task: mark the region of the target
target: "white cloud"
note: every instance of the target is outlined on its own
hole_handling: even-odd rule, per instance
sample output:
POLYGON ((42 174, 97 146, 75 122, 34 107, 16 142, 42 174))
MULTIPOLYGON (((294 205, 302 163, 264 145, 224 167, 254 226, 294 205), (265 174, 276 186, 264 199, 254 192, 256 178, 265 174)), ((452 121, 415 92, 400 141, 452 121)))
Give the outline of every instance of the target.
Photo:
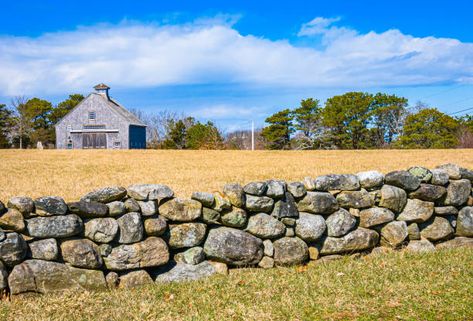
POLYGON ((340 19, 319 17, 302 26, 299 36, 317 36, 322 37, 322 49, 315 38, 313 46, 295 46, 288 40, 275 41, 251 35, 242 35, 235 28, 231 19, 209 19, 189 24, 173 25, 139 24, 101 25, 79 28, 75 31, 50 33, 37 38, 17 37, 0 37, 0 94, 6 95, 74 92, 80 90, 86 90, 96 83, 103 82, 116 87, 151 87, 165 85, 194 84, 219 84, 236 83, 251 86, 290 87, 353 87, 421 85, 448 82, 471 82, 473 71, 473 44, 461 42, 455 39, 428 37, 420 38, 404 34, 398 30, 389 30, 381 33, 371 32, 363 34, 349 28, 332 26, 340 19))

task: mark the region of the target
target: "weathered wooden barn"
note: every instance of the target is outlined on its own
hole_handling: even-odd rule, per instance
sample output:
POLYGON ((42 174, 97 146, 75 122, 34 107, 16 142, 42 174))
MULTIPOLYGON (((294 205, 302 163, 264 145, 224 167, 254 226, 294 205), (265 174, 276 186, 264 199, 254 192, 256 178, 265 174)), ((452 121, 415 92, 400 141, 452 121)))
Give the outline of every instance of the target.
POLYGON ((146 148, 146 125, 130 112, 109 96, 110 87, 104 84, 94 86, 95 92, 91 93, 80 103, 55 125, 56 135, 56 147, 59 149, 139 149, 146 148))

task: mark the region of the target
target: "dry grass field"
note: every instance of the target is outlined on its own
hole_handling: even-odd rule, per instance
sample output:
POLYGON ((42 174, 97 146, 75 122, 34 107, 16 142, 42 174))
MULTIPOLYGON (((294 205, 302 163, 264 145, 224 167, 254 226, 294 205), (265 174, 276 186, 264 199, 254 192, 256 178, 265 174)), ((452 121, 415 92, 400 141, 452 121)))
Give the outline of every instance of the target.
POLYGON ((48 195, 59 195, 71 202, 93 189, 109 185, 119 185, 126 186, 136 183, 160 183, 169 185, 178 196, 187 197, 194 191, 212 191, 221 189, 225 183, 235 181, 243 184, 252 180, 275 178, 289 180, 300 180, 307 176, 314 176, 330 173, 354 173, 364 170, 379 170, 383 172, 399 169, 405 169, 414 165, 422 165, 431 167, 448 162, 454 162, 466 167, 473 168, 473 150, 377 150, 355 151, 185 151, 150 150, 121 151, 89 150, 68 151, 64 150, 0 150, 0 200, 6 201, 12 196, 25 195, 33 197, 48 195))

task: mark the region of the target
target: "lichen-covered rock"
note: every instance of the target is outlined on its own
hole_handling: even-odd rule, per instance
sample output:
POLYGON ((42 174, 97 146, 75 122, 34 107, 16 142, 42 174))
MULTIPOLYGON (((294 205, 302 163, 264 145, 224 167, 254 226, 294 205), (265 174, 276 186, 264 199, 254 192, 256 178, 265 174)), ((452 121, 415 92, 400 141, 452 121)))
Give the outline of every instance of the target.
POLYGON ((32 259, 38 259, 50 261, 57 260, 59 256, 59 251, 58 247, 57 242, 53 237, 49 239, 44 239, 31 242, 28 244, 31 254, 32 259))
POLYGON ((334 196, 329 193, 323 192, 307 192, 306 196, 298 202, 297 207, 300 212, 306 212, 316 214, 329 214, 335 212, 339 208, 338 204, 334 196))
POLYGON ((202 243, 205 237, 206 231, 206 225, 202 223, 181 223, 183 224, 170 225, 170 235, 168 243, 170 247, 176 249, 196 246, 202 243))
POLYGON ((263 239, 274 239, 280 237, 284 235, 286 229, 283 223, 267 214, 263 213, 259 213, 250 217, 247 226, 246 231, 254 235, 263 239))
POLYGON ((408 191, 414 191, 420 186, 421 180, 407 171, 394 171, 387 174, 386 173, 385 180, 386 184, 398 187, 408 191))
POLYGON ((223 188, 223 192, 230 201, 232 205, 236 207, 241 208, 245 205, 245 194, 241 185, 237 183, 227 183, 229 184, 225 184, 223 188))
POLYGON ((409 242, 409 243, 406 248, 406 251, 413 253, 424 253, 431 252, 435 251, 435 246, 429 241, 425 239, 421 240, 416 240, 409 242))
POLYGON ((142 240, 144 235, 144 229, 140 214, 131 212, 133 213, 128 213, 124 215, 117 219, 119 230, 119 235, 118 242, 123 244, 127 244, 137 242, 142 240))
POLYGON ((431 180, 432 176, 432 172, 428 169, 424 167, 419 166, 415 166, 408 169, 408 172, 421 180, 422 181, 420 182, 427 183, 431 180))
POLYGON ((102 243, 108 243, 114 240, 118 232, 118 224, 116 220, 112 218, 109 217, 105 218, 98 218, 87 221, 84 225, 84 236, 95 242, 102 243))
POLYGON ((347 234, 350 231, 355 228, 356 224, 356 220, 347 210, 343 209, 339 209, 339 210, 332 214, 326 219, 327 231, 328 236, 335 237, 340 237, 347 234))
POLYGON ((224 227, 220 227, 215 229, 210 230, 204 245, 204 250, 207 258, 226 263, 230 265, 238 266, 255 265, 260 261, 263 255, 263 244, 262 240, 246 232, 232 228, 224 227))
POLYGON ((469 237, 473 237, 473 207, 464 207, 463 209, 459 211, 458 217, 457 220, 456 235, 461 236, 469 237))
POLYGON ((168 247, 165 241, 157 237, 150 237, 142 241, 137 243, 120 245, 113 248, 110 254, 104 258, 104 262, 107 269, 114 271, 121 271, 125 270, 160 266, 166 264, 169 260, 169 254, 168 247))
POLYGON ((409 199, 404 209, 397 218, 397 220, 409 222, 414 222, 419 223, 427 221, 432 215, 434 210, 434 203, 422 201, 417 199, 409 199))
POLYGON ((437 215, 443 216, 450 215, 458 215, 458 209, 457 209, 453 206, 445 206, 441 207, 434 207, 434 214, 437 215))
POLYGON ((306 243, 302 240, 296 237, 284 237, 273 242, 274 250, 274 261, 275 265, 282 266, 287 266, 301 264, 308 260, 308 247, 306 243))
POLYGON ((463 179, 467 179, 471 181, 473 181, 473 170, 468 169, 461 167, 460 168, 461 178, 463 179))
POLYGON ((386 208, 376 207, 371 208, 360 211, 359 215, 360 219, 360 226, 367 228, 375 226, 393 221, 395 217, 394 213, 390 210, 386 208))
POLYGON ((220 217, 220 221, 223 225, 233 227, 242 228, 247 225, 247 220, 248 220, 246 211, 240 208, 232 207, 231 211, 227 212, 226 212, 220 217))
POLYGON ((105 290, 107 287, 104 276, 102 271, 82 269, 71 267, 61 263, 32 259, 34 260, 28 260, 14 267, 8 278, 11 294, 14 295, 31 292, 38 293, 49 293, 61 291, 81 290, 84 291, 105 290))
POLYGON ((1 215, 0 216, 0 227, 4 229, 19 232, 23 231, 25 228, 25 224, 22 213, 19 211, 15 209, 7 209, 9 210, 1 215))
POLYGON ((159 205, 163 200, 172 198, 174 195, 173 191, 166 185, 156 184, 136 184, 128 187, 128 195, 138 201, 157 201, 159 205))
POLYGON ((427 184, 421 184, 419 188, 416 191, 409 193, 409 197, 419 199, 425 201, 435 202, 437 200, 441 198, 446 194, 447 190, 445 187, 437 185, 427 184))
POLYGON ((136 200, 132 199, 128 199, 126 202, 116 201, 111 202, 106 204, 108 208, 109 215, 113 217, 119 216, 124 214, 127 212, 140 212, 141 208, 139 204, 136 200))
POLYGON ((108 288, 111 289, 117 288, 119 284, 120 280, 119 275, 115 272, 109 272, 105 277, 106 283, 108 288))
POLYGON ((249 211, 258 212, 270 213, 272 210, 274 205, 274 201, 273 199, 266 196, 261 196, 247 195, 246 198, 246 202, 245 206, 249 211))
POLYGON ((300 198, 306 195, 307 191, 303 183, 299 182, 290 182, 292 183, 287 184, 287 191, 292 194, 293 197, 296 198, 300 198))
POLYGON ((164 234, 166 230, 167 226, 167 224, 165 220, 159 217, 160 218, 149 218, 144 221, 144 227, 145 231, 148 236, 160 236, 164 234))
POLYGON ((286 190, 286 184, 284 181, 276 180, 268 180, 267 185, 266 196, 270 197, 274 199, 279 199, 284 197, 286 190))
POLYGON ((363 189, 359 191, 343 191, 339 193, 336 197, 336 199, 340 207, 347 208, 354 208, 359 209, 371 207, 374 205, 374 198, 365 190, 363 189))
POLYGON ((99 251, 101 256, 103 257, 107 256, 111 253, 112 249, 112 246, 109 244, 100 244, 99 247, 99 251))
POLYGON ((395 248, 401 245, 405 241, 408 236, 408 230, 406 222, 402 221, 394 221, 389 223, 382 227, 380 232, 381 236, 381 245, 385 246, 389 246, 395 248))
POLYGON ((120 276, 119 288, 132 288, 145 285, 150 284, 154 283, 150 275, 144 270, 135 270, 137 271, 132 271, 127 273, 120 276))
POLYGON ((448 172, 442 169, 433 169, 432 171, 432 175, 431 184, 443 186, 448 184, 449 180, 449 176, 448 172))
POLYGON ((82 268, 95 269, 99 269, 103 265, 103 261, 100 255, 100 251, 98 246, 93 242, 87 239, 75 239, 73 240, 67 240, 62 242, 60 246, 61 250, 62 257, 64 261, 69 263, 73 266, 82 268))
POLYGON ((205 259, 205 255, 204 251, 202 247, 193 247, 183 252, 177 253, 174 257, 174 261, 178 263, 183 263, 187 264, 196 265, 204 261, 205 259))
POLYGON ((220 225, 221 223, 221 213, 219 213, 219 212, 209 208, 203 207, 202 210, 202 219, 205 223, 210 224, 215 224, 220 225))
POLYGON ((359 228, 340 238, 332 237, 328 237, 324 239, 320 252, 321 255, 334 254, 345 253, 365 250, 370 249, 377 245, 379 240, 379 236, 377 232, 369 229, 359 228))
POLYGON ((439 243, 435 247, 441 249, 449 248, 453 248, 466 247, 473 248, 473 238, 463 237, 456 237, 456 238, 449 240, 445 242, 439 243))
POLYGON ((34 202, 31 198, 22 196, 17 196, 19 197, 13 197, 8 201, 7 206, 12 209, 16 209, 17 210, 25 216, 23 217, 28 217, 28 215, 34 211, 34 202))
POLYGON ((381 173, 377 171, 367 171, 363 172, 360 172, 356 174, 359 179, 361 187, 369 190, 380 186, 383 185, 384 179, 384 175, 381 173))
POLYGON ((267 183, 262 181, 258 182, 251 182, 246 185, 243 187, 243 191, 247 194, 253 195, 256 196, 263 196, 265 193, 267 189, 267 183))
POLYGON ((448 220, 442 217, 434 217, 434 218, 420 225, 421 231, 421 236, 426 239, 430 241, 438 241, 449 238, 449 237, 453 236, 454 232, 453 228, 448 220))
POLYGON ((127 192, 125 188, 120 186, 112 186, 110 187, 106 187, 95 190, 87 194, 80 199, 82 200, 89 201, 93 201, 103 203, 107 203, 120 200, 126 196, 127 192))
POLYGON ((265 269, 273 268, 274 266, 274 259, 270 257, 264 256, 260 262, 258 264, 259 267, 265 269))
POLYGON ((303 212, 299 213, 299 217, 296 222, 295 233, 297 236, 307 242, 317 241, 324 233, 327 227, 324 219, 322 216, 303 212))
POLYGON ((287 192, 286 191, 285 196, 285 197, 275 202, 271 215, 279 219, 288 218, 296 218, 300 215, 299 214, 296 203, 294 197, 291 193, 287 192))
POLYGON ((232 206, 230 200, 223 194, 219 192, 215 192, 217 193, 214 193, 214 197, 215 201, 213 207, 211 208, 219 212, 223 212, 222 211, 231 209, 232 206))
POLYGON ((21 262, 25 257, 27 253, 27 245, 23 238, 17 233, 13 232, 14 233, 7 233, 5 238, 0 244, 0 260, 8 266, 11 267, 21 262))
POLYGON ((211 276, 217 272, 215 268, 211 263, 205 261, 199 264, 193 265, 180 263, 176 265, 166 272, 161 274, 156 278, 155 282, 158 283, 177 282, 192 281, 211 276))
POLYGON ((470 181, 466 179, 462 179, 458 180, 451 180, 447 188, 447 193, 443 202, 443 205, 461 206, 466 203, 471 192, 472 185, 470 181))
POLYGON ((383 185, 380 191, 381 197, 379 202, 379 206, 387 208, 397 213, 401 212, 406 204, 407 200, 407 196, 406 192, 402 189, 394 186, 388 185, 383 185))
POLYGON ((356 175, 346 174, 341 175, 333 174, 328 175, 320 176, 315 179, 315 186, 316 190, 321 191, 341 190, 345 191, 349 191, 358 190, 360 187, 360 183, 359 179, 356 175))
POLYGON ((141 210, 141 214, 144 216, 151 216, 158 213, 158 207, 156 201, 137 201, 139 205, 141 210))
POLYGON ((267 239, 263 241, 264 251, 264 255, 270 257, 272 257, 274 253, 274 249, 272 241, 268 239, 267 239))
POLYGON ((37 217, 26 220, 27 230, 29 235, 33 237, 42 238, 62 238, 74 236, 80 234, 83 230, 83 225, 82 221, 79 216, 73 214, 63 216, 41 217, 37 217))
POLYGON ((198 201, 204 206, 207 207, 211 207, 214 205, 215 199, 213 194, 212 193, 204 192, 193 192, 191 196, 191 199, 198 201))
POLYGON ((109 209, 107 205, 98 202, 92 201, 81 201, 77 202, 73 202, 68 204, 69 211, 74 214, 75 214, 81 217, 88 218, 103 217, 107 215, 109 209))
POLYGON ((34 201, 35 205, 35 210, 38 215, 46 215, 44 216, 53 215, 63 215, 67 213, 68 207, 64 200, 60 197, 56 196, 47 196, 38 198, 34 201))
POLYGON ((454 180, 461 179, 461 171, 459 166, 455 164, 449 163, 447 164, 443 164, 436 167, 436 169, 441 169, 447 172, 447 175, 448 173, 450 179, 454 180))
POLYGON ((166 202, 159 207, 159 213, 164 217, 170 220, 178 222, 190 222, 196 220, 201 217, 202 213, 202 204, 198 201, 187 199, 175 198, 166 202))
POLYGON ((420 240, 421 238, 420 231, 419 227, 417 223, 410 223, 407 227, 409 240, 420 240))
POLYGON ((309 177, 304 177, 303 182, 302 182, 304 186, 307 191, 315 191, 316 187, 315 184, 315 180, 313 178, 309 177))

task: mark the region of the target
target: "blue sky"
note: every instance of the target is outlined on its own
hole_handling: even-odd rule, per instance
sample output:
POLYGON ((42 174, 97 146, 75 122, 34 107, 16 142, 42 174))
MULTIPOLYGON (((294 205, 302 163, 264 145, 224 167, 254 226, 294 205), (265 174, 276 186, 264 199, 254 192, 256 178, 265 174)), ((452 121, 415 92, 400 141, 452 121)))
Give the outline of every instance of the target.
POLYGON ((296 106, 302 98, 313 97, 323 100, 333 95, 353 90, 382 91, 408 97, 411 104, 421 100, 449 114, 473 106, 473 5, 467 1, 286 1, 142 1, 138 2, 124 1, 18 1, 3 2, 0 21, 0 101, 8 102, 15 95, 38 96, 57 102, 74 92, 87 94, 97 82, 104 82, 112 86, 111 95, 128 107, 155 113, 165 109, 192 115, 203 120, 212 119, 224 130, 247 128, 251 119, 261 126, 268 115, 283 108, 296 106))

